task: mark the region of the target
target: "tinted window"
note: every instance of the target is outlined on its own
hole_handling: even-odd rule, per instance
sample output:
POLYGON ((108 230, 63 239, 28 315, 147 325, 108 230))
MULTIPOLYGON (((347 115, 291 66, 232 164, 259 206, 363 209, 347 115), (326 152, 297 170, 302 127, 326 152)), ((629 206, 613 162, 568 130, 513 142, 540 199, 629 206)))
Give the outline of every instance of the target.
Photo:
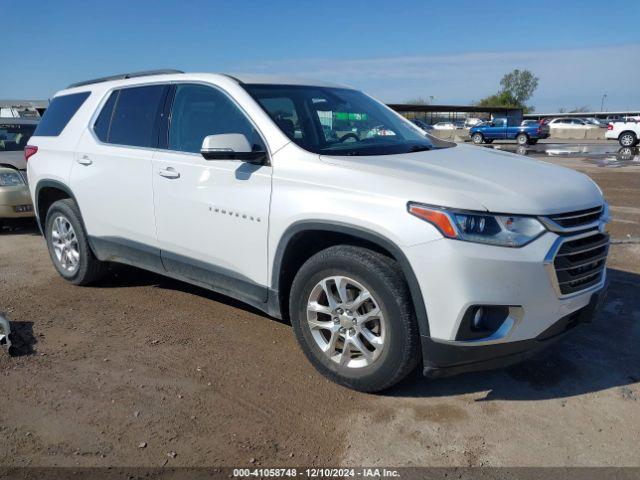
POLYGON ((99 139, 104 142, 108 142, 109 127, 110 127, 113 110, 115 104, 118 96, 119 91, 113 91, 101 111, 94 125, 94 131, 99 139))
POLYGON ((58 136, 66 126, 73 116, 88 97, 91 92, 83 92, 81 93, 73 94, 55 97, 47 109, 34 134, 36 136, 58 136))
POLYGON ((264 144, 251 123, 239 109, 225 94, 213 88, 201 85, 185 85, 177 85, 171 115, 171 122, 169 130, 168 146, 170 150, 199 153, 204 138, 210 135, 230 133, 239 133, 244 134, 253 147, 254 151, 265 150, 264 144))
POLYGON ((157 143, 157 135, 161 112, 167 87, 163 85, 128 88, 120 90, 108 135, 108 142, 112 144, 145 147, 155 147, 157 143))
POLYGON ((0 124, 0 152, 5 151, 22 151, 27 144, 27 142, 33 133, 36 127, 35 125, 13 124, 0 124))

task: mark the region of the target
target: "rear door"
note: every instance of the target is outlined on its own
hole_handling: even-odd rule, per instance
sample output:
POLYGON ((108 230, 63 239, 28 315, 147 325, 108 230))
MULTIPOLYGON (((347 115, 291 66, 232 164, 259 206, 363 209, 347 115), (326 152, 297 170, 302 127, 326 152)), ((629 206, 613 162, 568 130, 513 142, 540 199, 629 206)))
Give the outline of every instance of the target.
POLYGON ((159 123, 168 87, 163 84, 117 89, 109 94, 95 121, 83 134, 77 148, 71 174, 71 187, 80 206, 86 227, 99 256, 161 269, 156 236, 151 175, 153 153, 157 145, 159 123))
POLYGON ((158 240, 162 251, 163 265, 173 274, 213 287, 217 290, 249 302, 266 302, 267 268, 267 245, 272 167, 268 165, 254 165, 237 160, 206 160, 200 153, 203 139, 210 134, 243 133, 255 149, 266 150, 265 142, 245 113, 225 92, 213 86, 197 84, 177 84, 174 89, 167 131, 162 140, 166 143, 166 148, 157 150, 153 160, 153 183, 158 240))

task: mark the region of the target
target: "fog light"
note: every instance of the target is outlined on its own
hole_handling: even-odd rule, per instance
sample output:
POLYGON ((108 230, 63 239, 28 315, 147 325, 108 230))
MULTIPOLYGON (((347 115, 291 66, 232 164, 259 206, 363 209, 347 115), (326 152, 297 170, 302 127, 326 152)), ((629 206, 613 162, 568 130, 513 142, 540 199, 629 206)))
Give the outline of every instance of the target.
POLYGON ((463 317, 455 339, 458 340, 476 340, 488 337, 497 331, 509 317, 509 306, 493 305, 475 305, 468 308, 463 317))
POLYGON ((482 307, 478 307, 474 315, 473 316, 473 325, 474 329, 480 329, 481 325, 482 319, 484 312, 482 307))

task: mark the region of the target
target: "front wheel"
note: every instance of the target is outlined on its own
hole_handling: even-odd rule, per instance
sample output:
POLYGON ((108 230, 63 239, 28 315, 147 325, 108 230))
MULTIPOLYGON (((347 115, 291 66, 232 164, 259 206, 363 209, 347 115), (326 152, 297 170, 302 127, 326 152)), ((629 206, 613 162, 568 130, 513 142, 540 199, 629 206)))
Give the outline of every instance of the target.
POLYGON ((636 135, 632 132, 623 132, 619 137, 619 142, 622 147, 630 147, 634 146, 637 140, 636 135))
POLYGON ((484 142, 484 138, 482 134, 478 133, 474 133, 471 138, 473 143, 476 144, 481 144, 484 142))
POLYGON ((335 382, 360 391, 372 392, 387 389, 401 380, 414 369, 419 360, 419 335, 408 287, 396 262, 385 256, 364 248, 344 245, 331 247, 314 255, 300 268, 291 287, 290 302, 291 322, 303 352, 318 371, 335 382))
POLYGON ((87 236, 82 223, 79 210, 75 202, 71 199, 65 199, 54 202, 46 214, 45 235, 50 256, 57 271, 67 281, 76 285, 86 285, 98 280, 106 270, 106 264, 97 259, 89 246, 87 236))

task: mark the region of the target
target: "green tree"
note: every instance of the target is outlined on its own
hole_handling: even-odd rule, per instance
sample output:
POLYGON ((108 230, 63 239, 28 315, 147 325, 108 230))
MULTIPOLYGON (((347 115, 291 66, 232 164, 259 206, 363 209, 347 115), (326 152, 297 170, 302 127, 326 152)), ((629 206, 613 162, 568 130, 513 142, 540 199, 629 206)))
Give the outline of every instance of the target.
POLYGON ((538 85, 538 78, 533 75, 529 70, 522 70, 516 69, 511 72, 504 75, 500 82, 501 88, 499 92, 482 99, 476 104, 480 106, 492 106, 503 107, 522 108, 525 113, 533 112, 536 108, 525 104, 533 95, 538 85))
POLYGON ((430 96, 429 98, 425 98, 421 96, 413 98, 412 98, 405 101, 406 104, 415 105, 430 105, 432 102, 434 97, 430 96))
POLYGON ((528 70, 522 70, 516 69, 511 72, 504 75, 500 82, 503 92, 507 92, 514 98, 518 105, 524 106, 529 99, 530 99, 537 88, 539 79, 533 75, 533 73, 528 70))

